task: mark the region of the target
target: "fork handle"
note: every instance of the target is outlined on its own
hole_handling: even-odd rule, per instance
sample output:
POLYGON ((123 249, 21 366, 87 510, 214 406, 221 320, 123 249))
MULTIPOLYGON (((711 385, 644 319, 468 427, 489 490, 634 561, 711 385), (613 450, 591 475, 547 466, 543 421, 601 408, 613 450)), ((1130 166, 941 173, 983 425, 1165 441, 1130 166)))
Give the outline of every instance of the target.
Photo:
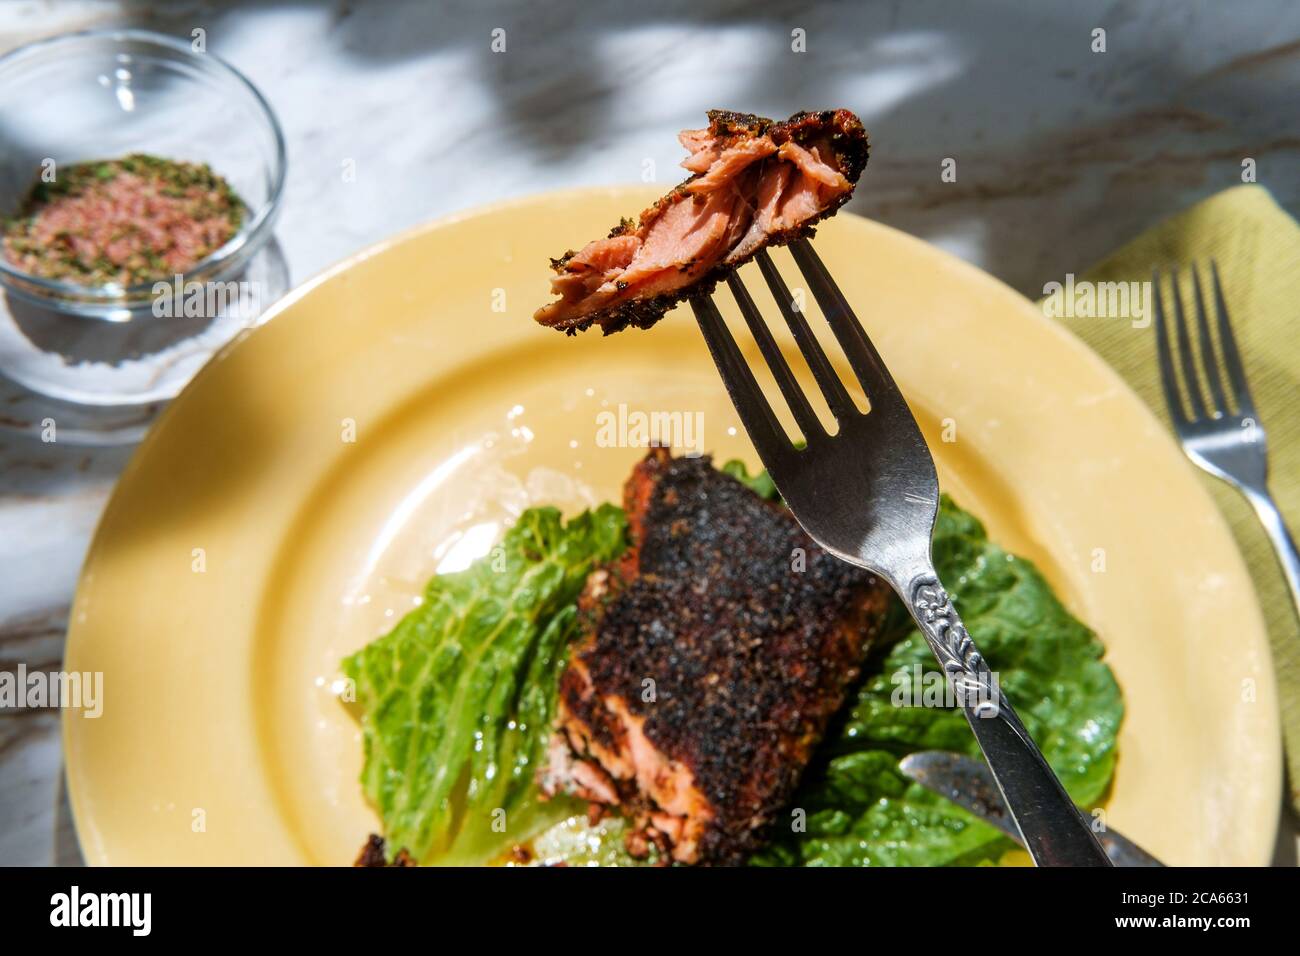
POLYGON ((958 694, 963 710, 1013 818, 1022 835, 1024 845, 1038 866, 1112 866, 1111 861, 1096 838, 1089 823, 1071 799, 1001 691, 996 678, 972 640, 932 568, 918 574, 898 590, 958 694))
POLYGON ((1255 510, 1269 537, 1288 585, 1296 613, 1300 616, 1300 556, 1280 511, 1267 491, 1262 492, 1251 489, 1244 489, 1247 497, 1255 510))

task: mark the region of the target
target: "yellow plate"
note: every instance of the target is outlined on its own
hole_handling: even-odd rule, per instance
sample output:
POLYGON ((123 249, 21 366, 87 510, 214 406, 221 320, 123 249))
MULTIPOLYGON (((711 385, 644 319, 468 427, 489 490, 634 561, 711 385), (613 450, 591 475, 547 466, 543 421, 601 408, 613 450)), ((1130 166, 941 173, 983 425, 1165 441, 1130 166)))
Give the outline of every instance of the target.
MULTIPOLYGON (((377 821, 360 794, 360 732, 334 694, 339 660, 394 624, 436 569, 449 570, 486 551, 503 526, 530 503, 555 503, 571 510, 617 496, 639 449, 611 446, 597 419, 604 412, 702 412, 704 445, 718 456, 753 458, 690 314, 679 312, 651 331, 569 338, 533 325, 530 312, 546 298, 546 258, 598 234, 654 197, 642 188, 579 191, 529 198, 442 221, 363 252, 301 288, 276 308, 274 320, 223 350, 161 417, 126 470, 95 535, 73 607, 66 667, 104 673, 103 716, 93 720, 70 712, 63 723, 70 797, 86 859, 97 864, 348 864, 377 821)), ((821 229, 816 244, 909 397, 938 459, 943 486, 984 520, 997 541, 1036 560, 1074 612, 1101 633, 1128 703, 1108 821, 1172 864, 1265 864, 1273 846, 1280 794, 1279 728, 1267 643, 1250 582, 1224 523, 1166 432, 1106 365, 1001 283, 916 239, 844 213, 821 229)))

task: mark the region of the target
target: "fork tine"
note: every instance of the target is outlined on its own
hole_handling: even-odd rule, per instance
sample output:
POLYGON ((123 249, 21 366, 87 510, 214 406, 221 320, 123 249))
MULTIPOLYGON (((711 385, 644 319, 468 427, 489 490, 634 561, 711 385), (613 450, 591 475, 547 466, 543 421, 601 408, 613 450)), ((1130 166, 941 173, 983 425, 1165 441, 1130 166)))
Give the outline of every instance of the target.
POLYGON ((1206 415, 1192 352, 1190 339, 1179 288, 1178 268, 1174 265, 1171 269, 1171 282, 1173 297, 1175 321, 1180 362, 1184 378, 1184 386, 1189 402, 1192 421, 1203 419, 1206 415))
POLYGON ((1215 297, 1220 343, 1223 352, 1224 362, 1234 394, 1238 413, 1246 417, 1256 418, 1255 409, 1229 319, 1228 312, 1221 286, 1216 262, 1211 259, 1211 271, 1215 297))
POLYGON ((826 319, 870 401, 877 401, 878 393, 895 388, 892 377, 876 349, 818 255, 808 240, 800 240, 790 245, 791 252, 820 306, 826 319))
POLYGON ((774 414, 711 298, 706 296, 693 296, 690 301, 703 335, 743 424, 765 465, 770 461, 768 457, 793 446, 777 421, 774 414))
POLYGON ((813 374, 834 417, 840 422, 844 422, 857 413, 852 401, 811 330, 802 313, 794 309, 789 291, 764 249, 755 258, 787 324, 813 374))
POLYGON ((812 407, 793 374, 786 360, 738 274, 733 271, 727 275, 727 282, 751 332, 759 347, 805 439, 809 440, 813 435, 824 431, 812 407))
POLYGON ((1155 301, 1155 330, 1158 354, 1158 363, 1163 391, 1171 418, 1175 424, 1187 424, 1178 387, 1177 376, 1172 359, 1171 349, 1161 288, 1161 281, 1159 269, 1152 269, 1152 285, 1155 301))
POLYGON ((1197 266, 1193 262, 1192 267, 1193 284, 1195 293, 1195 308, 1202 361, 1202 369, 1213 399, 1213 406, 1210 410, 1216 417, 1227 413, 1228 409, 1222 384, 1217 357, 1210 332, 1201 285, 1201 278, 1197 266))

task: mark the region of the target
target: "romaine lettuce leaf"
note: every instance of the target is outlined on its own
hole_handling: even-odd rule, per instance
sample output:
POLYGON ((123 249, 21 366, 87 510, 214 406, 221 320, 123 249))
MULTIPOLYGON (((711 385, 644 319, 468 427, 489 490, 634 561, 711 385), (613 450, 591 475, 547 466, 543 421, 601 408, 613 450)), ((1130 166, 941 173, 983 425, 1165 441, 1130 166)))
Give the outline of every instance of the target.
MULTIPOLYGON (((424 602, 391 632, 345 661, 344 672, 356 681, 365 748, 364 790, 382 816, 390 854, 403 846, 423 862, 472 863, 497 859, 510 846, 540 833, 534 847, 542 858, 581 864, 635 864, 623 848, 623 825, 615 817, 589 828, 573 800, 538 803, 535 776, 549 736, 558 676, 574 626, 576 600, 593 565, 616 557, 625 547, 626 522, 620 509, 607 504, 564 525, 557 510, 545 508, 526 511, 498 549, 463 572, 433 578, 424 602)), ((772 844, 752 860, 757 865, 939 865, 996 861, 1012 844, 995 830, 901 776, 896 765, 902 755, 930 747, 979 753, 960 711, 892 704, 897 681, 933 680, 938 671, 927 645, 900 604, 895 604, 880 645, 851 701, 834 723, 772 844)), ((1087 805, 1102 797, 1113 771, 1123 701, 1094 634, 1068 613, 1033 566, 991 544, 980 522, 944 497, 933 540, 936 568, 1023 720, 1077 802, 1087 805)), ((728 462, 723 469, 769 500, 779 496, 765 472, 750 476, 741 462, 728 462)))
MULTIPOLYGON (((869 668, 856 698, 823 744, 793 804, 807 815, 804 833, 781 825, 771 846, 752 861, 761 865, 941 865, 995 860, 1014 845, 989 826, 902 776, 896 764, 905 753, 926 749, 959 750, 978 757, 978 748, 960 710, 893 705, 894 691, 908 683, 915 701, 938 670, 929 647, 898 603, 884 643, 896 640, 881 663, 869 668)), ((963 619, 1030 732, 1076 802, 1086 806, 1102 797, 1113 773, 1117 733, 1124 713, 1121 694, 1094 633, 1070 615, 1032 564, 990 543, 981 523, 945 497, 941 501, 933 542, 934 562, 963 619)))
POLYGON ((390 856, 405 847, 419 862, 482 863, 574 809, 564 801, 538 804, 534 776, 544 757, 556 694, 556 683, 574 627, 577 599, 593 566, 617 557, 625 548, 626 520, 619 507, 604 505, 564 523, 556 508, 532 508, 522 515, 497 548, 462 572, 436 576, 428 583, 423 602, 387 634, 343 661, 343 673, 354 681, 364 743, 363 787, 382 819, 390 856))
POLYGON ((779 500, 780 496, 773 481, 765 470, 760 470, 751 476, 743 462, 736 460, 730 460, 722 466, 721 471, 745 485, 762 498, 773 501, 779 500))

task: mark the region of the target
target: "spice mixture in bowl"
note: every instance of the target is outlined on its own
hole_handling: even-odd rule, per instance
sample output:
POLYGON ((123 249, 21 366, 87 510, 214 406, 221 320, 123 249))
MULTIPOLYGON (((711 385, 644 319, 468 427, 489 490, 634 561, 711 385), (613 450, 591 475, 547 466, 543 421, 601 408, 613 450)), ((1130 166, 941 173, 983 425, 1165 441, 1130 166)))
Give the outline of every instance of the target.
POLYGON ((4 219, 0 251, 0 283, 8 294, 66 314, 119 321, 153 315, 155 284, 235 282, 269 237, 284 183, 285 157, 282 133, 265 100, 242 75, 200 45, 141 30, 80 32, 33 43, 0 57, 0 213, 4 219))
POLYGON ((244 219, 245 207, 227 183, 206 165, 174 162, 137 153, 123 159, 73 165, 52 182, 37 182, 16 216, 6 222, 2 249, 7 261, 33 276, 93 286, 116 284, 124 288, 165 279, 188 272, 234 237, 244 219))

